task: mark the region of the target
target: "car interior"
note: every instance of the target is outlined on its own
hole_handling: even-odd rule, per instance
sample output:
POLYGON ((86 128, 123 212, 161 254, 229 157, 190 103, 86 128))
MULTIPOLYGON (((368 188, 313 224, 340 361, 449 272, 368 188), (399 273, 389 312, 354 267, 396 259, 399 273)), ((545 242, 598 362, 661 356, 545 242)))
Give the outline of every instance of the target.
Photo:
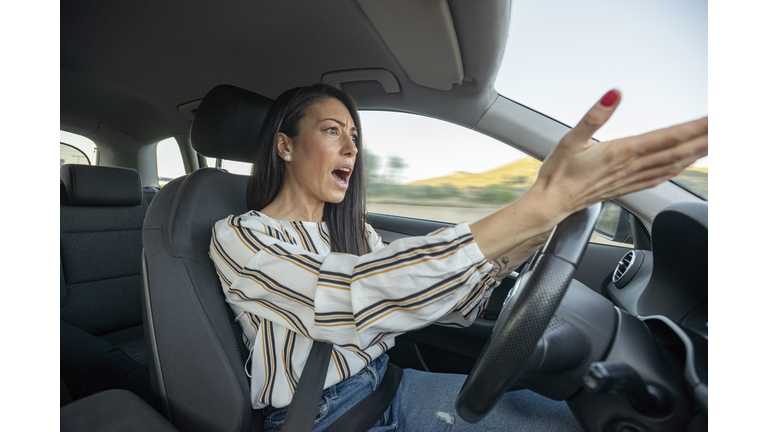
MULTIPOLYGON (((146 369, 155 398, 151 404, 127 390, 110 389, 78 399, 61 379, 61 430, 255 431, 263 429, 263 412, 251 407, 249 381, 244 369, 248 356, 240 326, 224 299, 221 283, 208 253, 212 227, 217 220, 246 212, 247 177, 210 164, 206 160, 251 162, 253 144, 272 101, 286 89, 321 82, 339 87, 352 95, 362 111, 373 110, 415 114, 445 121, 487 135, 538 160, 544 160, 570 126, 499 94, 494 85, 507 41, 512 6, 510 0, 330 0, 323 2, 218 2, 165 0, 118 3, 87 1, 61 2, 60 129, 92 140, 98 150, 91 164, 66 163, 60 167, 60 320, 116 347, 146 369), (185 173, 165 184, 158 173, 157 143, 171 136, 177 141, 185 173)), ((564 400, 585 431, 707 431, 708 405, 708 202, 672 181, 576 213, 556 228, 546 247, 517 268, 494 292, 483 314, 469 327, 430 326, 398 336, 389 361, 403 368, 469 375, 456 407, 465 421, 482 421, 502 393, 527 388, 554 400, 564 400), (608 208, 619 216, 611 232, 603 232, 601 221, 608 208), (533 330, 522 329, 517 313, 536 326, 533 330), (593 242, 593 231, 614 242, 593 242), (536 300, 547 292, 554 300, 536 300)), ((453 223, 370 212, 367 218, 386 243, 427 234, 453 223)))

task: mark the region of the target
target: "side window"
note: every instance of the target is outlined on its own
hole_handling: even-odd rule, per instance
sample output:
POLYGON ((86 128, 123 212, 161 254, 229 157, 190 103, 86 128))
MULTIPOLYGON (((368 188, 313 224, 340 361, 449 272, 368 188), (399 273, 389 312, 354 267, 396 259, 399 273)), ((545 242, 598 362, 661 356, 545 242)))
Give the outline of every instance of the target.
POLYGON ((82 164, 89 165, 95 163, 96 149, 95 143, 89 139, 77 134, 64 131, 60 131, 60 167, 65 164, 82 164))
POLYGON ((175 178, 186 174, 180 150, 177 142, 175 138, 171 137, 157 143, 156 147, 157 165, 157 173, 159 186, 163 186, 175 178))
POLYGON ((596 224, 595 229, 590 239, 590 242, 630 248, 634 248, 634 240, 632 236, 631 214, 613 202, 604 202, 596 224))
MULTIPOLYGON (((226 160, 222 160, 222 168, 233 174, 247 175, 251 175, 252 164, 250 163, 234 161, 226 160)), ((216 159, 206 157, 207 166, 212 167, 216 167, 216 159)))
POLYGON ((369 212, 453 223, 473 222, 515 200, 530 188, 536 178, 541 162, 501 142, 472 130, 439 120, 410 114, 373 111, 360 111, 363 135, 367 176, 367 208, 369 212))
MULTIPOLYGON (((452 223, 473 222, 514 201, 528 190, 536 179, 541 162, 499 141, 474 131, 439 120, 410 114, 374 111, 360 111, 365 149, 364 155, 367 174, 367 206, 368 212, 452 223)), ((613 203, 606 203, 590 242, 633 248, 628 213, 613 203)))
POLYGON ((91 163, 89 159, 85 153, 81 150, 73 146, 68 144, 60 143, 60 167, 65 164, 79 164, 90 165, 91 163))

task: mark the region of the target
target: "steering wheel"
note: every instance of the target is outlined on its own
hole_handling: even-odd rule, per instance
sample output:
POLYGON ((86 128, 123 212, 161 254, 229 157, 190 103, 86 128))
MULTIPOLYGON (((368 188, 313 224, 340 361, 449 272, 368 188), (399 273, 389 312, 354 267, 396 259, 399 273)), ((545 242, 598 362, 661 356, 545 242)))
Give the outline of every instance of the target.
POLYGON ((580 262, 600 212, 601 204, 597 203, 571 215, 556 227, 542 253, 538 255, 532 266, 530 279, 514 301, 507 301, 500 314, 491 336, 464 384, 456 400, 456 411, 466 422, 475 423, 483 419, 515 381, 522 371, 558 307, 580 262))

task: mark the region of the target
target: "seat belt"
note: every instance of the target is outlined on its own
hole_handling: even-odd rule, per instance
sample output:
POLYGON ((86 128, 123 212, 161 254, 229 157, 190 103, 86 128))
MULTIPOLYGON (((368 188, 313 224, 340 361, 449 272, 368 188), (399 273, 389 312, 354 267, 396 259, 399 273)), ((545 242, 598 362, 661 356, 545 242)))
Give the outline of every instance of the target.
POLYGON ((333 346, 329 343, 314 341, 304 368, 291 402, 282 428, 282 432, 307 432, 312 430, 327 373, 333 346))
MULTIPOLYGON (((313 428, 332 350, 332 344, 314 341, 308 358, 287 413, 286 418, 282 427, 282 432, 309 432, 313 428)), ((327 428, 325 432, 364 432, 371 428, 384 413, 389 406, 397 391, 403 372, 398 366, 388 363, 386 372, 379 385, 374 391, 352 407, 327 428)))
POLYGON ((388 362, 386 372, 379 385, 374 391, 352 407, 325 430, 325 432, 363 432, 368 431, 385 412, 393 399, 398 389, 403 372, 401 368, 388 362))

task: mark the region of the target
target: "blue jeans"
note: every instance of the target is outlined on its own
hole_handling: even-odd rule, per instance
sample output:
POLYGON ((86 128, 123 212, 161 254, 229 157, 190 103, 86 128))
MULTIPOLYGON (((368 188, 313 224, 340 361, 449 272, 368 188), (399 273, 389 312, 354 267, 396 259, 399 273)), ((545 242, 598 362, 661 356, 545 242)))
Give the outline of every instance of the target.
MULTIPOLYGON (((456 398, 465 380, 467 375, 430 373, 406 369, 397 392, 389 408, 369 432, 414 431, 420 432, 439 431, 515 431, 533 432, 556 431, 560 432, 583 431, 565 403, 551 400, 530 391, 524 390, 506 393, 496 407, 481 421, 474 424, 466 422, 457 415, 454 406, 456 398)), ((378 386, 386 370, 388 356, 384 354, 356 375, 323 391, 313 431, 321 432, 378 386)), ((265 409, 264 432, 279 431, 283 424, 288 407, 277 409, 269 407, 265 409)))

